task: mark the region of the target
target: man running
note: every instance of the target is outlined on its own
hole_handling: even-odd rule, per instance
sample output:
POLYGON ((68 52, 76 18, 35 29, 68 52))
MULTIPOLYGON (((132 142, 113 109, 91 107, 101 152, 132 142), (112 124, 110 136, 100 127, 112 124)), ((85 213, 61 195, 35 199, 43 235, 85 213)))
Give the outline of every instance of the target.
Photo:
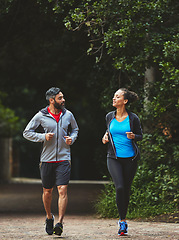
POLYGON ((28 124, 23 132, 23 136, 27 139, 34 142, 43 142, 43 147, 40 159, 40 171, 42 182, 43 189, 43 193, 42 197, 44 206, 46 213, 46 232, 50 235, 54 234, 61 235, 63 231, 63 219, 64 217, 68 199, 67 194, 67 189, 70 177, 71 167, 71 160, 70 145, 72 145, 76 139, 78 134, 79 129, 75 119, 73 115, 70 111, 65 108, 65 100, 63 94, 59 88, 53 87, 46 92, 46 99, 49 103, 49 106, 40 110, 32 119, 28 124), (58 203, 58 208, 59 214, 57 223, 54 228, 54 216, 51 212, 52 191, 55 184, 56 184, 58 191, 59 196, 58 203), (44 128, 44 133, 39 133, 35 131, 40 125, 44 128))

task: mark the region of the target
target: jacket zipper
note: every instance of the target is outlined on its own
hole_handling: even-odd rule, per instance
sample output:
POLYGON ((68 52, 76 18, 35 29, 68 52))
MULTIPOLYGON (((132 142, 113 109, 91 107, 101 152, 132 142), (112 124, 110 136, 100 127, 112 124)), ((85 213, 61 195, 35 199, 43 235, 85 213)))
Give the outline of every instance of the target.
POLYGON ((133 159, 132 157, 132 161, 134 161, 138 154, 138 152, 139 152, 135 142, 134 143, 134 139, 133 142, 137 151, 136 150, 136 155, 135 155, 133 159))
POLYGON ((60 124, 60 128, 62 125, 62 117, 64 113, 62 111, 60 118, 58 123, 57 121, 57 143, 56 147, 57 145, 56 150, 56 161, 58 161, 58 145, 59 131, 59 122, 60 124))
POLYGON ((57 122, 57 138, 56 151, 56 162, 58 159, 58 127, 59 123, 58 125, 59 122, 57 122))
POLYGON ((108 127, 108 131, 112 145, 113 150, 115 154, 115 158, 117 159, 115 147, 113 141, 109 128, 110 124, 114 118, 113 117, 109 123, 108 127))
MULTIPOLYGON (((134 147, 134 151, 136 149, 137 150, 135 155, 132 159, 132 161, 134 161, 138 154, 138 149, 135 143, 134 139, 132 140, 132 144, 134 147)), ((128 111, 130 125, 131 130, 132 132, 131 122, 130 115, 128 111)))
MULTIPOLYGON (((56 161, 58 161, 58 143, 59 133, 58 129, 59 123, 61 120, 60 127, 62 126, 62 119, 61 119, 64 114, 63 110, 62 113, 60 117, 59 122, 55 122, 57 123, 57 136, 56 141, 57 139, 56 150, 56 161)), ((52 118, 56 121, 54 117, 49 114, 51 118, 52 118)), ((45 112, 44 114, 46 115, 45 112)))

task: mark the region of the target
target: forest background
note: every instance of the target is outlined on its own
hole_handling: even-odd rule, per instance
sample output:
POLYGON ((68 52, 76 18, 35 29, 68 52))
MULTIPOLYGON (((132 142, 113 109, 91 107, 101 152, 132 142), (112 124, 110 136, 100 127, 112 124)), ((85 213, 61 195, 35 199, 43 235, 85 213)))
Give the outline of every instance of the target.
MULTIPOLYGON (((125 87, 135 91, 141 99, 135 104, 130 106, 130 109, 139 115, 144 131, 144 138, 140 144, 141 156, 137 174, 133 183, 129 217, 148 216, 178 211, 179 197, 178 191, 179 179, 179 150, 177 134, 178 130, 178 86, 179 76, 178 63, 179 43, 178 22, 179 18, 178 11, 179 2, 175 0, 130 1, 122 0, 80 1, 68 0, 58 1, 54 0, 42 1, 1 0, 0 15, 0 27, 1 31, 0 46, 0 134, 1 138, 12 137, 14 153, 19 162, 19 170, 18 175, 22 177, 39 177, 38 165, 39 145, 27 142, 22 137, 22 132, 27 123, 38 110, 47 105, 44 93, 52 86, 59 86, 65 95, 67 108, 73 112, 80 128, 79 138, 72 148, 72 179, 110 179, 106 166, 106 148, 101 144, 101 139, 105 130, 105 116, 107 112, 113 110, 111 105, 114 92, 120 87, 125 87)), ((107 186, 96 206, 101 216, 115 217, 117 214, 115 204, 115 193, 113 183, 107 186)))

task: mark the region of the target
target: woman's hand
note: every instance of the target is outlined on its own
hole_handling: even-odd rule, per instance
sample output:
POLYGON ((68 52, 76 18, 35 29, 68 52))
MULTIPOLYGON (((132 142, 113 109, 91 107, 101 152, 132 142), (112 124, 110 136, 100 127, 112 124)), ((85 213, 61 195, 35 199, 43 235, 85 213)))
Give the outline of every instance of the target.
POLYGON ((106 132, 103 137, 102 140, 103 144, 106 144, 108 141, 109 143, 108 132, 106 132))
POLYGON ((128 140, 129 139, 135 139, 135 134, 132 132, 126 132, 128 140))

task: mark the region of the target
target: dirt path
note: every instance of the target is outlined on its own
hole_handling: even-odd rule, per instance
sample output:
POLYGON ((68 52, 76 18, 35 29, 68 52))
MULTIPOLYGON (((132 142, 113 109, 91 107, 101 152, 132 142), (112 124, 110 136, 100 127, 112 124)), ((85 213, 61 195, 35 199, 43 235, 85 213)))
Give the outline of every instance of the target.
MULTIPOLYGON (((128 221, 129 233, 127 237, 119 237, 117 234, 118 230, 117 219, 100 219, 95 216, 94 213, 93 203, 103 186, 102 184, 87 184, 75 183, 69 185, 69 200, 67 209, 67 213, 64 220, 64 231, 61 237, 47 235, 45 231, 45 215, 41 198, 42 191, 40 182, 30 182, 30 184, 26 182, 27 183, 0 184, 0 240, 22 239, 27 240, 36 239, 34 240, 45 239, 84 240, 88 239, 93 240, 97 239, 104 240, 119 239, 121 238, 135 240, 152 240, 150 239, 161 240, 169 239, 174 240, 179 240, 179 223, 140 222, 132 221, 128 221)), ((52 205, 52 211, 57 217, 57 192, 54 190, 52 205)))
POLYGON ((33 239, 37 240, 42 239, 47 239, 51 240, 55 239, 78 240, 86 240, 88 239, 93 240, 97 239, 99 240, 122 239, 151 240, 153 239, 158 240, 163 240, 168 239, 175 240, 179 240, 179 224, 167 223, 140 222, 128 221, 129 229, 129 233, 127 237, 119 237, 117 234, 118 229, 117 224, 117 219, 98 219, 92 216, 80 216, 66 215, 64 222, 64 231, 61 237, 54 235, 50 236, 45 233, 44 226, 45 228, 44 221, 45 220, 44 216, 34 215, 10 215, 3 214, 0 218, 0 240, 20 239, 29 240, 33 239))

